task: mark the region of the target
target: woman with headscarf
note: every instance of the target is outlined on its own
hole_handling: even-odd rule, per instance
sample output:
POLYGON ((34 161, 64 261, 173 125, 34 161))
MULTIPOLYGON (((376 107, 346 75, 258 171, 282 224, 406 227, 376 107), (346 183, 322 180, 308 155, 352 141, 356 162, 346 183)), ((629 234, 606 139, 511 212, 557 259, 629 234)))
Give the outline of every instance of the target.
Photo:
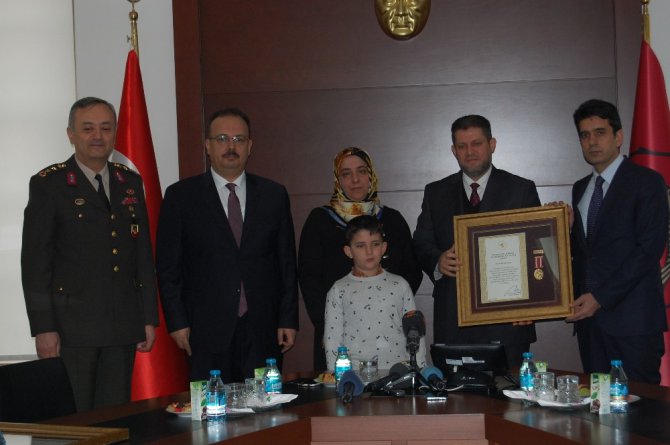
POLYGON ((422 272, 416 260, 412 249, 410 229, 404 218, 397 210, 381 205, 377 192, 377 177, 370 157, 366 151, 355 147, 350 147, 339 152, 334 159, 334 192, 328 204, 312 210, 303 227, 300 239, 298 257, 298 270, 301 290, 308 314, 314 326, 314 371, 326 370, 326 359, 323 344, 325 303, 327 294, 335 281, 351 272, 352 263, 342 250, 345 243, 344 233, 347 223, 352 219, 361 215, 374 215, 382 222, 388 249, 382 261, 382 267, 392 273, 402 276, 409 283, 413 293, 417 291, 422 279, 422 272))

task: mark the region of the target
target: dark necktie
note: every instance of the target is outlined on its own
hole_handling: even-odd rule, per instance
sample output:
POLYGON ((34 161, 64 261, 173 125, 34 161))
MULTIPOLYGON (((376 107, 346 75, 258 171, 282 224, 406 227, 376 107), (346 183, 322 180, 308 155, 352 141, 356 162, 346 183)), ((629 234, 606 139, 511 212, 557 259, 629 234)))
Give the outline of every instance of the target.
MULTIPOLYGON (((240 245, 243 227, 243 222, 240 202, 235 190, 236 184, 232 183, 229 183, 225 185, 229 189, 228 206, 228 220, 230 227, 239 248, 240 245)), ((247 304, 243 282, 240 285, 240 299, 238 312, 238 316, 244 315, 247 311, 247 304)))
POLYGON ((479 184, 475 183, 471 183, 472 192, 470 198, 470 203, 472 207, 476 207, 480 204, 481 200, 477 190, 479 188, 479 184))
POLYGON ((97 190, 98 194, 107 207, 108 211, 111 210, 110 202, 105 192, 105 190, 101 175, 96 173, 95 178, 98 183, 98 188, 97 190))
POLYGON ((601 176, 597 176, 596 178, 594 191, 589 205, 587 217, 587 239, 590 241, 592 237, 594 229, 596 224, 599 211, 603 201, 603 190, 602 186, 604 181, 601 176))

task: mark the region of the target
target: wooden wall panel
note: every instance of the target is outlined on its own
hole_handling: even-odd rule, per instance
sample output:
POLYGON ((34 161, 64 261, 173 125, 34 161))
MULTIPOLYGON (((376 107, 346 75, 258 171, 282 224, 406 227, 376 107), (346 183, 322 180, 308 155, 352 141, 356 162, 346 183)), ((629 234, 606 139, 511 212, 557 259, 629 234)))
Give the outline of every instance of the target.
POLYGON ((178 122, 179 170, 181 179, 204 171, 205 155, 202 142, 202 137, 204 124, 203 111, 203 101, 201 77, 201 55, 200 12, 197 0, 181 0, 173 2, 173 25, 174 29, 175 77, 177 92, 176 96, 177 104, 178 122))
POLYGON ((234 104, 246 110, 252 118, 254 146, 248 170, 274 178, 285 184, 291 194, 328 193, 332 192, 332 158, 337 151, 351 145, 366 148, 372 155, 380 180, 380 189, 384 191, 407 190, 422 190, 427 183, 459 170, 451 150, 450 124, 463 114, 475 113, 488 116, 498 143, 494 159, 496 166, 527 177, 540 185, 570 184, 591 171, 583 161, 571 114, 579 103, 594 96, 616 101, 615 81, 599 79, 471 85, 435 86, 343 90, 338 91, 254 92, 205 96, 206 115, 222 106, 234 104))
POLYGON ((360 0, 271 2, 240 0, 202 0, 201 4, 203 23, 203 84, 206 93, 320 89, 338 89, 385 86, 466 83, 479 83, 566 78, 589 78, 612 77, 614 72, 614 22, 612 0, 519 0, 503 2, 496 0, 465 0, 433 1, 428 22, 420 35, 410 41, 397 41, 386 36, 377 24, 372 0, 360 0))
MULTIPOLYGON (((203 123, 211 112, 223 106, 240 106, 252 119, 254 147, 248 170, 284 183, 290 192, 297 236, 310 209, 326 202, 332 190, 332 157, 344 146, 356 145, 370 150, 378 170, 382 202, 403 212, 412 230, 416 223, 425 184, 457 171, 457 165, 450 152, 450 123, 459 116, 476 112, 490 118, 498 145, 494 159, 496 166, 535 180, 543 201, 569 200, 571 183, 591 171, 582 158, 571 115, 580 102, 596 96, 619 104, 626 134, 630 128, 640 40, 639 0, 521 0, 510 2, 491 0, 434 0, 427 25, 419 36, 406 42, 387 38, 375 20, 372 0, 295 0, 289 3, 242 0, 177 0, 172 2, 175 15, 175 43, 180 151, 180 172, 183 178, 206 169, 202 146, 203 123)), ((560 321, 538 323, 539 340, 532 350, 555 366, 581 371, 571 327, 560 321)), ((301 306, 301 330, 296 347, 286 357, 287 370, 309 369, 312 331, 306 312, 301 306)), ((426 277, 417 296, 417 305, 432 320, 432 286, 426 277)))

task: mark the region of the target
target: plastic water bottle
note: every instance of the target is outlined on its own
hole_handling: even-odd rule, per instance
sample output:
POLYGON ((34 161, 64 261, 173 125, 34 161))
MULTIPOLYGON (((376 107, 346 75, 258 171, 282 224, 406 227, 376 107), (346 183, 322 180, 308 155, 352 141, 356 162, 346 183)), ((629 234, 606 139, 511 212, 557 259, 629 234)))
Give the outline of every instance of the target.
POLYGON ((534 390, 534 375, 537 371, 536 365, 533 360, 533 354, 530 352, 523 352, 523 361, 520 368, 519 380, 519 384, 522 390, 529 392, 534 390))
POLYGON ((339 346, 338 349, 338 354, 335 363, 335 379, 338 384, 343 373, 352 369, 352 364, 350 359, 348 355, 348 349, 344 346, 339 346))
POLYGON ((610 405, 611 413, 626 413, 628 410, 628 380, 626 375, 622 366, 622 360, 611 360, 610 381, 610 405))
POLYGON ((226 413, 226 407, 227 403, 224 385, 221 376, 221 370, 210 370, 210 378, 207 385, 206 417, 208 422, 212 422, 221 421, 224 417, 226 413))
POLYGON ((264 378, 266 393, 269 394, 282 394, 282 381, 280 372, 277 366, 275 358, 267 358, 266 361, 266 367, 264 373, 264 378))

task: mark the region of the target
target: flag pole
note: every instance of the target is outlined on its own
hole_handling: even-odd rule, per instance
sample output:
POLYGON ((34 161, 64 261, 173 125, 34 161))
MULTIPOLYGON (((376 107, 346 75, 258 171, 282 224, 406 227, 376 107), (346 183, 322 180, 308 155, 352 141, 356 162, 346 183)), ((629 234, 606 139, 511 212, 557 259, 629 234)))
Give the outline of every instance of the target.
MULTIPOLYGON (((642 24, 642 37, 631 138, 629 156, 632 162, 655 170, 663 176, 666 186, 670 185, 670 109, 668 105, 664 76, 659 62, 650 45, 650 21, 649 6, 650 0, 641 0, 642 24)), ((666 319, 670 321, 670 250, 667 245, 660 263, 662 283, 666 308, 665 315, 666 319)), ((663 332, 666 353, 662 356, 660 368, 661 385, 670 387, 670 332, 663 332)))
MULTIPOLYGON (((129 49, 119 110, 115 150, 111 160, 124 164, 141 175, 144 187, 144 193, 148 216, 148 228, 155 257, 155 241, 162 198, 162 193, 151 133, 138 56, 138 31, 137 22, 138 16, 134 6, 140 0, 127 0, 133 5, 129 15, 131 26, 131 35, 126 38, 133 48, 129 49)), ((168 332, 161 302, 157 294, 158 324, 155 328, 155 341, 150 352, 140 352, 136 354, 132 378, 131 400, 139 400, 167 395, 187 390, 189 386, 188 369, 184 351, 180 350, 168 332)))
POLYGON ((133 50, 134 49, 139 59, 139 50, 138 35, 137 26, 138 14, 135 10, 135 4, 141 0, 128 0, 131 4, 132 9, 129 13, 129 17, 131 29, 131 34, 127 38, 131 45, 133 50))

